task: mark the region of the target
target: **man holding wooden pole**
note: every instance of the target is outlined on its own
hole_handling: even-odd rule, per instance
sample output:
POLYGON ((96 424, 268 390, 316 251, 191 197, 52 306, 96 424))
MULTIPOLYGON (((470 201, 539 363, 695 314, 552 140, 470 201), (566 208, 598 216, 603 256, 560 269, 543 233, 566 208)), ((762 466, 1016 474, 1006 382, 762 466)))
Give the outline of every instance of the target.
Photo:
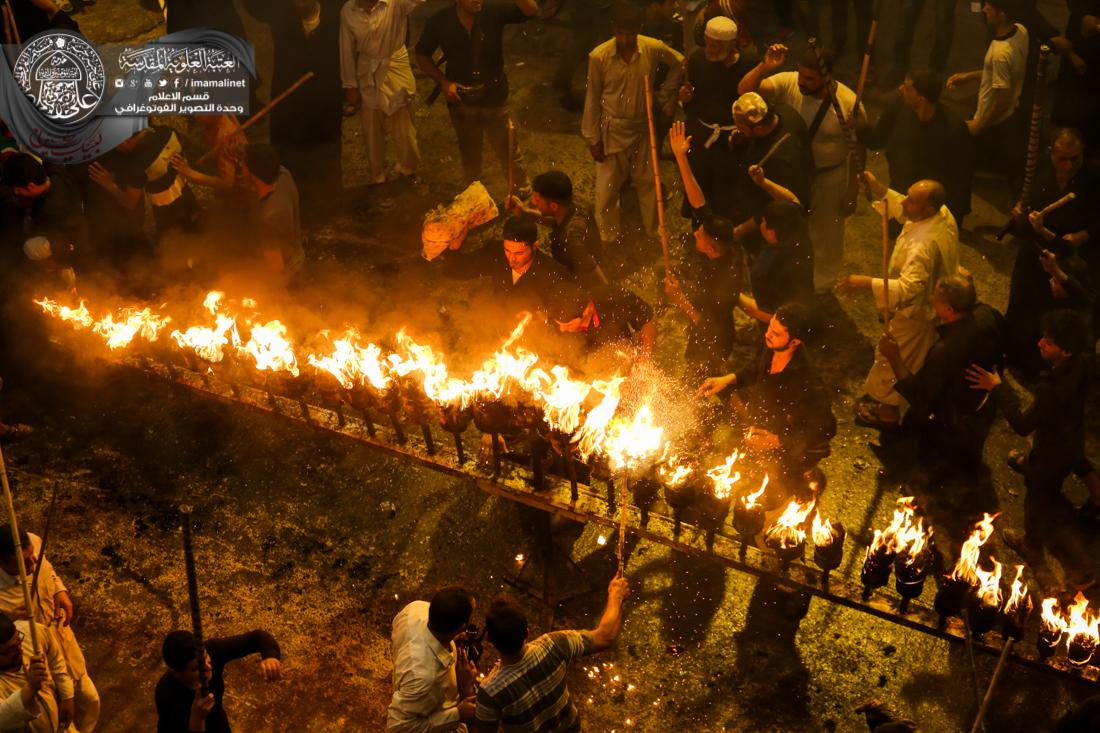
MULTIPOLYGON (((888 189, 869 172, 864 172, 862 181, 876 199, 885 199, 888 215, 904 224, 882 278, 863 275, 845 275, 838 280, 837 288, 842 294, 865 290, 871 291, 877 307, 884 311, 889 331, 898 345, 903 362, 910 372, 918 372, 935 339, 933 299, 934 287, 937 279, 958 272, 958 231, 953 217, 944 204, 945 194, 942 185, 928 179, 911 185, 906 195, 888 189)), ((886 357, 876 348, 875 361, 863 386, 872 403, 856 405, 856 422, 870 427, 891 428, 898 426, 904 399, 895 388, 897 379, 886 357)), ((879 200, 874 206, 881 207, 884 202, 879 200)))

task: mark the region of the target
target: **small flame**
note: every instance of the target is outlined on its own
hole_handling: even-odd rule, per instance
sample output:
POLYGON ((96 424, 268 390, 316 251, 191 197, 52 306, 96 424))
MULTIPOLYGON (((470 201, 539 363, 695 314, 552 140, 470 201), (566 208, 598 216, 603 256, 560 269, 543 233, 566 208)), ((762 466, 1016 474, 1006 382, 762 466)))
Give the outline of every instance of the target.
POLYGON ((568 435, 574 433, 580 425, 580 414, 582 405, 592 388, 588 383, 570 379, 568 368, 560 365, 550 368, 554 381, 540 395, 544 410, 544 418, 550 428, 568 435))
POLYGON ((1069 625, 1066 620, 1057 609, 1058 602, 1056 598, 1047 598, 1042 601, 1041 606, 1042 610, 1041 619, 1043 625, 1049 632, 1063 632, 1067 630, 1069 625))
POLYGON ((127 347, 137 335, 149 342, 155 342, 161 329, 171 321, 171 317, 154 315, 149 307, 139 310, 127 307, 121 310, 117 319, 109 314, 92 326, 93 332, 103 337, 108 347, 112 350, 127 347))
POLYGON ((958 561, 950 576, 954 580, 964 580, 972 586, 979 586, 979 579, 976 571, 980 556, 981 548, 993 534, 993 523, 1000 513, 992 515, 983 512, 983 519, 976 523, 969 538, 964 542, 958 561))
POLYGON ((603 399, 596 407, 589 411, 581 428, 574 436, 573 441, 577 446, 578 452, 584 461, 599 449, 607 435, 609 425, 617 410, 620 399, 620 386, 625 378, 621 377, 616 377, 610 380, 604 381, 598 380, 593 382, 592 389, 603 395, 603 399))
POLYGON ((1029 595, 1029 590, 1022 580, 1024 565, 1016 565, 1016 575, 1011 587, 1009 596, 1005 603, 1003 611, 1006 615, 1014 614, 1025 609, 1029 613, 1032 607, 1029 595))
POLYGON ((1074 603, 1067 609, 1066 627, 1067 639, 1072 644, 1075 637, 1082 636, 1090 638, 1094 644, 1100 641, 1100 618, 1088 613, 1088 602, 1082 592, 1078 591, 1074 599, 1074 603))
POLYGON ((793 548, 803 543, 806 538, 805 524, 816 503, 813 499, 803 504, 794 499, 790 502, 776 522, 766 533, 766 541, 777 542, 782 549, 793 548))
POLYGON ((819 512, 815 512, 812 528, 812 536, 814 545, 820 547, 831 544, 834 540, 833 527, 829 519, 822 520, 821 516, 819 512))
POLYGON ((740 481, 741 475, 736 469, 736 463, 745 455, 735 450, 731 455, 727 457, 722 465, 711 468, 707 472, 707 476, 712 480, 714 487, 713 495, 716 499, 723 500, 728 499, 732 494, 733 487, 740 481))
POLYGON ((661 482, 666 486, 670 488, 676 488, 682 485, 694 472, 694 468, 687 464, 680 462, 680 458, 678 454, 674 454, 658 467, 658 475, 661 482))
POLYGON ((974 568, 979 580, 977 594, 980 601, 987 606, 998 609, 1001 605, 1002 593, 1000 585, 1002 566, 995 558, 991 558, 993 566, 993 571, 986 571, 979 567, 974 568))
POLYGON ((40 300, 33 301, 47 313, 66 322, 71 323, 74 328, 91 328, 94 321, 87 308, 85 301, 81 300, 79 306, 74 309, 60 304, 49 298, 45 297, 40 300))

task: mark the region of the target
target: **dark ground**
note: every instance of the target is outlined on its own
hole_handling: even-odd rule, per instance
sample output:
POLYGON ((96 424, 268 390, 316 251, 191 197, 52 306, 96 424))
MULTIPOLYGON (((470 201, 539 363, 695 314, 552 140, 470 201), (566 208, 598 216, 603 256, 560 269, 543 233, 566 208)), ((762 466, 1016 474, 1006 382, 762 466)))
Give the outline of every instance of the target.
MULTIPOLYGON (((102 732, 152 730, 152 689, 160 672, 159 645, 164 632, 188 625, 177 529, 180 503, 194 504, 205 624, 213 636, 263 627, 275 633, 284 650, 285 682, 263 686, 250 662, 231 666, 227 706, 237 731, 381 731, 391 690, 388 625, 399 607, 443 584, 463 583, 486 603, 515 569, 514 555, 529 551, 516 507, 447 478, 321 432, 88 362, 61 358, 32 378, 8 386, 6 417, 33 423, 39 430, 31 439, 5 448, 22 524, 39 532, 52 485, 60 486, 50 549, 79 606, 78 631, 104 702, 102 732)), ((788 620, 774 591, 753 579, 642 541, 627 566, 634 591, 618 649, 572 669, 571 687, 591 731, 858 731, 863 724, 852 708, 871 696, 882 698, 932 731, 968 730, 976 706, 970 667, 964 648, 817 600, 801 622, 788 620)), ((383 302, 393 301, 428 334, 438 318, 421 315, 440 289, 418 258, 421 213, 459 190, 457 152, 443 106, 417 109, 424 183, 410 190, 365 191, 358 120, 345 122, 345 197, 329 211, 313 211, 310 278, 365 309, 372 322, 400 325, 383 302), (401 205, 390 215, 376 210, 382 196, 399 197, 401 205)), ((824 467, 830 479, 822 510, 854 531, 884 525, 910 471, 884 476, 874 433, 852 424, 850 404, 858 396, 879 326, 870 302, 824 298, 820 306, 832 332, 813 347, 818 367, 835 391, 840 430, 824 467)), ((578 119, 558 109, 547 85, 560 28, 530 22, 511 45, 514 116, 532 173, 553 166, 570 171, 583 198, 591 189, 592 166, 578 134, 578 119)), ((1012 665, 1002 680, 987 731, 1040 731, 1091 688, 1086 684, 1012 665)), ((1003 309, 1014 247, 992 240, 1011 196, 1002 186, 980 181, 962 255, 985 301, 1003 309)), ((588 527, 572 549, 594 592, 566 604, 552 621, 558 627, 589 627, 596 621, 614 565, 613 545, 597 545, 598 527, 588 527)), ((136 0, 102 0, 77 18, 96 41, 157 35, 155 15, 138 10, 136 0)), ((1025 445, 999 421, 986 451, 996 491, 981 508, 1005 512, 998 525, 1020 527, 1022 483, 1001 461, 1007 449, 1025 445)), ((879 266, 877 218, 864 205, 848 225, 848 256, 853 272, 874 272, 879 266)), ((979 19, 961 2, 952 69, 977 68, 987 40, 979 19)), ((658 362, 675 373, 682 346, 683 318, 668 309, 661 314, 658 362)), ((963 496, 925 497, 938 531, 973 521, 973 511, 960 512, 963 496)), ((632 282, 648 299, 656 296, 652 273, 641 272, 632 282)), ((550 613, 532 601, 529 605, 537 631, 549 628, 550 613)), ((490 161, 486 167, 489 189, 500 196, 505 184, 490 161)), ((855 544, 850 542, 844 576, 858 576, 855 544)), ((989 680, 994 659, 978 656, 980 685, 989 680)), ((762 6, 757 34, 768 39, 772 15, 762 6)), ((883 20, 883 47, 890 47, 893 17, 883 20)), ((1007 563, 1019 562, 1007 547, 993 553, 1007 563)), ((1080 502, 1084 488, 1071 480, 1068 492, 1080 502)), ((684 224, 670 212, 670 225, 678 235, 684 224)), ((662 177, 675 182, 674 168, 665 163, 662 177)), ((256 35, 263 65, 266 40, 256 35)), ((1061 588, 1057 565, 1051 591, 1061 588)))

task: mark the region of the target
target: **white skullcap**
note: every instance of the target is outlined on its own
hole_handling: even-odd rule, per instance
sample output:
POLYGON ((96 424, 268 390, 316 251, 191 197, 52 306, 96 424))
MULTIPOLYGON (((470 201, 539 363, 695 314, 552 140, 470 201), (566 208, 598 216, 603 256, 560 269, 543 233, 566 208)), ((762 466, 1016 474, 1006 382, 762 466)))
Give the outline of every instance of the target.
POLYGON ((51 246, 49 240, 41 236, 35 236, 26 240, 23 246, 23 250, 28 259, 32 261, 40 261, 48 259, 52 256, 51 246))
POLYGON ((735 22, 731 19, 725 16, 715 16, 705 25, 705 36, 716 41, 725 42, 732 42, 736 40, 738 36, 738 28, 735 22))
POLYGON ((732 111, 734 115, 743 117, 753 124, 756 124, 766 117, 768 113, 768 106, 765 100, 756 92, 748 92, 740 96, 735 102, 732 107, 732 111))

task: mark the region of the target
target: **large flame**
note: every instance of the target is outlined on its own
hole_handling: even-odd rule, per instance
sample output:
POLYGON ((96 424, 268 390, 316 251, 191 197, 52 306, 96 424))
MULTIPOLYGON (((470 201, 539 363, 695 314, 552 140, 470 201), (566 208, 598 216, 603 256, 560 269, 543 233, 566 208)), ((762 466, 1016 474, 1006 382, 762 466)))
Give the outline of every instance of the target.
POLYGON ((285 371, 297 377, 300 372, 294 351, 287 339, 287 327, 278 320, 272 320, 265 324, 253 324, 250 328, 250 339, 239 348, 241 352, 251 357, 255 363, 257 369, 275 372, 285 371))
POLYGON ((641 406, 632 419, 615 420, 612 424, 605 445, 605 451, 608 457, 610 466, 615 471, 636 471, 659 455, 664 445, 664 429, 654 423, 650 406, 647 402, 641 406))
POLYGON ((1062 615, 1057 608, 1059 601, 1055 598, 1045 598, 1040 605, 1042 610, 1041 617, 1042 624, 1049 632, 1062 632, 1066 631, 1069 625, 1067 621, 1062 615))
POLYGON ((726 458, 723 464, 712 468, 707 471, 707 475, 711 480, 714 487, 713 494, 716 499, 723 500, 728 499, 732 494, 733 487, 740 481, 741 475, 736 468, 738 461, 744 456, 741 452, 735 451, 726 458))
POLYGON ((1100 639, 1100 618, 1088 613, 1088 601, 1082 592, 1078 591, 1074 599, 1074 603, 1068 608, 1065 620, 1068 643, 1072 644, 1075 638, 1079 636, 1087 637, 1095 645, 1100 639))
POLYGON ((981 548, 993 534, 993 523, 1000 513, 992 515, 983 512, 983 519, 975 523, 972 533, 964 543, 961 550, 959 559, 950 575, 952 579, 965 581, 972 586, 979 586, 979 578, 976 571, 980 557, 981 548))
POLYGON ((805 542, 806 536, 806 522, 816 503, 813 499, 804 504, 792 499, 776 522, 766 533, 766 541, 777 543, 784 549, 797 547, 805 542))
POLYGON ((812 527, 812 537, 814 545, 819 547, 831 544, 834 540, 833 535, 833 527, 831 522, 827 517, 823 520, 819 512, 815 512, 812 527))
POLYGON ((574 433, 580 425, 582 406, 592 387, 586 382, 570 379, 569 368, 559 365, 551 368, 553 380, 547 388, 541 392, 545 421, 551 429, 570 435, 574 433))
POLYGON ((604 396, 596 407, 589 411, 580 429, 573 438, 573 442, 577 444, 578 452, 583 460, 587 460, 589 456, 595 454, 600 448, 608 432, 608 428, 617 410, 620 399, 620 386, 625 378, 621 377, 616 377, 610 380, 593 382, 592 389, 604 396))

